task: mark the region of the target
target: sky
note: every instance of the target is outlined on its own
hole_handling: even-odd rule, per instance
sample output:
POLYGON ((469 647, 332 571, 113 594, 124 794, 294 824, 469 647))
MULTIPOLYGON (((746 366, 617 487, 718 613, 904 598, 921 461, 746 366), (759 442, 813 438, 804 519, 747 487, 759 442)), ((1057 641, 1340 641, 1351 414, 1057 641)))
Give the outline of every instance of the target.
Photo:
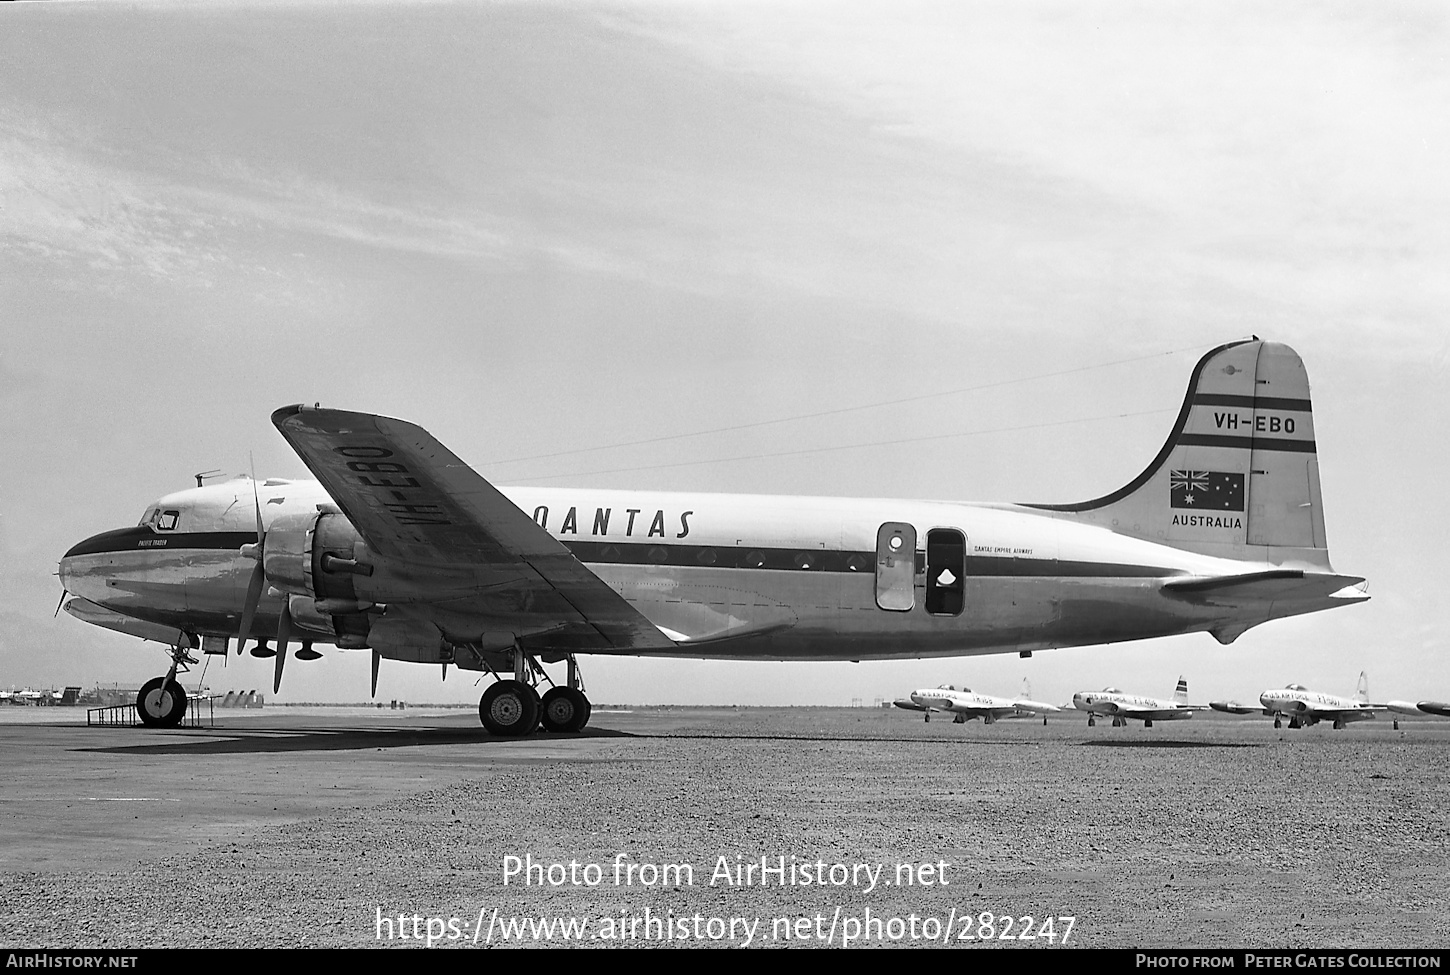
MULTIPOLYGON (((1204 633, 1109 647, 928 661, 803 664, 584 658, 589 697, 598 703, 869 704, 942 682, 1057 701, 1105 685, 1167 697, 1182 674, 1194 700, 1247 696, 1291 682, 1348 694, 1363 669, 1373 698, 1450 699, 1442 605, 1447 528, 1428 503, 1447 475, 1445 384, 1450 356, 1449 11, 1435 3, 537 2, 42 3, 0 6, 0 440, 10 457, 0 478, 0 686, 138 685, 167 666, 161 648, 60 615, 56 560, 80 538, 137 522, 148 503, 206 471, 307 476, 268 420, 274 408, 303 401, 402 417, 424 426, 494 483, 985 501, 1071 502, 1126 484, 1153 457, 1173 423, 1194 361, 1212 346, 1253 334, 1295 347, 1310 372, 1331 555, 1337 570, 1369 579, 1370 603, 1260 626, 1225 648, 1204 633)), ((279 701, 365 699, 368 655, 335 653, 290 665, 279 701)), ((483 690, 473 677, 385 660, 378 697, 467 703, 483 690)), ((271 662, 234 657, 205 674, 213 689, 270 688, 271 662)))

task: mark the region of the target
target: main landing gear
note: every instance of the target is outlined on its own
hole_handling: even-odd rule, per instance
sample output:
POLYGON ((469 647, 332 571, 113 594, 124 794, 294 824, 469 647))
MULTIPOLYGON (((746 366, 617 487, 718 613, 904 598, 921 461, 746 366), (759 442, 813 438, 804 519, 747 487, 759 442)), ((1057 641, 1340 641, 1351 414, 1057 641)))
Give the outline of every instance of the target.
POLYGON ((137 714, 145 727, 177 727, 181 722, 188 707, 188 695, 176 677, 179 670, 183 672, 189 669, 188 665, 199 662, 180 644, 171 648, 172 664, 167 676, 150 679, 139 691, 136 702, 137 714))
POLYGON ((491 734, 502 737, 518 737, 531 734, 542 726, 543 730, 556 733, 577 733, 587 725, 592 708, 585 694, 574 656, 569 654, 567 685, 553 685, 540 697, 537 688, 539 680, 553 683, 538 663, 519 648, 515 648, 515 676, 511 679, 499 678, 482 695, 479 706, 480 721, 491 734))

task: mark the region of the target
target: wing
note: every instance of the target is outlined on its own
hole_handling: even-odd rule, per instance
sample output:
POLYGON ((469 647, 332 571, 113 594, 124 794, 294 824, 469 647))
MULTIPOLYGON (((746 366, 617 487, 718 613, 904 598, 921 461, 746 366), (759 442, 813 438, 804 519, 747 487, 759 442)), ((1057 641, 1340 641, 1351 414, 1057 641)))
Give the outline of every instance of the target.
MULTIPOLYGON (((551 641, 575 650, 634 652, 674 648, 675 644, 501 493, 421 427, 393 418, 297 405, 275 411, 272 422, 321 483, 370 548, 387 559, 435 569, 452 569, 476 579, 478 615, 514 629, 552 630, 551 641), (530 607, 511 621, 499 608, 510 604, 530 607), (497 599, 500 590, 510 593, 510 600, 497 599)), ((449 613, 468 612, 470 600, 449 598, 449 613)), ((427 603, 428 585, 421 583, 417 602, 427 603)))
POLYGON ((1047 714, 1059 712, 1061 708, 1047 703, 1023 699, 1012 700, 1011 706, 1020 711, 1036 714, 1047 714))
POLYGON ((1363 707, 1338 709, 1308 705, 1303 713, 1325 720, 1354 720, 1362 718, 1374 717, 1379 712, 1388 710, 1387 706, 1379 705, 1367 705, 1363 707))
POLYGON ((1263 708, 1261 704, 1246 704, 1231 700, 1224 701, 1212 701, 1209 706, 1214 710, 1222 712, 1241 715, 1260 712, 1263 708))

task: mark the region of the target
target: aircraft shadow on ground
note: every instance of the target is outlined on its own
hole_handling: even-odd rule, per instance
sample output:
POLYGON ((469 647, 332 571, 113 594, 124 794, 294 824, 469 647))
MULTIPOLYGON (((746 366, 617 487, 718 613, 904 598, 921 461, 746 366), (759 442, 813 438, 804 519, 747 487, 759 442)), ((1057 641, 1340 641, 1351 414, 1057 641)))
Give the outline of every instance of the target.
POLYGON ((481 746, 503 746, 533 742, 564 742, 602 738, 629 738, 637 736, 609 730, 590 730, 577 734, 541 734, 526 738, 498 738, 481 728, 476 730, 437 729, 260 729, 243 732, 202 729, 191 730, 187 740, 177 740, 174 736, 154 743, 75 749, 82 752, 143 755, 207 755, 376 750, 409 747, 465 744, 481 746))

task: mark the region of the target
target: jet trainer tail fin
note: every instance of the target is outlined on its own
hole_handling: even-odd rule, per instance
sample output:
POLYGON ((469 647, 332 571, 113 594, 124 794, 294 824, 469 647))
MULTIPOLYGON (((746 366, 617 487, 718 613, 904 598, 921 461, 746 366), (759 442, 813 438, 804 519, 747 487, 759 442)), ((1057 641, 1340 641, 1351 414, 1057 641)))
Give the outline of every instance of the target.
POLYGON ((1186 704, 1188 699, 1188 685, 1186 679, 1180 675, 1172 700, 1176 704, 1186 704))
POLYGON ((1355 697, 1360 703, 1369 703, 1368 689, 1367 672, 1362 670, 1359 675, 1357 685, 1355 697))
POLYGON ((1132 481, 1108 495, 1076 504, 1036 504, 1026 506, 1109 528, 1116 532, 1214 556, 1328 570, 1329 564, 1308 379, 1301 359, 1289 346, 1253 338, 1217 347, 1196 364, 1175 426, 1154 460, 1132 481))

